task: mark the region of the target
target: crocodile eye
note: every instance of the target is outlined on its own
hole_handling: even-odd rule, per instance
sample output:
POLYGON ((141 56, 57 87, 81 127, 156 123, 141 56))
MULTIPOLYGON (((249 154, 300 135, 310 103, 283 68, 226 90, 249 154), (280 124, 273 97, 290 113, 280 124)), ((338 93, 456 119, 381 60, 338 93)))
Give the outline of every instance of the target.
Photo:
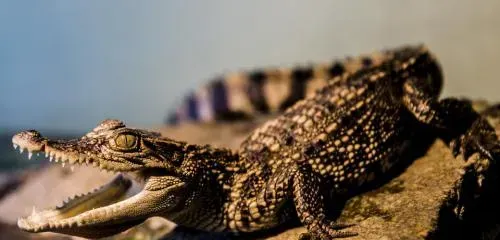
POLYGON ((128 150, 136 148, 138 141, 138 137, 132 134, 128 133, 122 133, 124 134, 120 134, 114 138, 115 142, 115 143, 118 148, 128 150))

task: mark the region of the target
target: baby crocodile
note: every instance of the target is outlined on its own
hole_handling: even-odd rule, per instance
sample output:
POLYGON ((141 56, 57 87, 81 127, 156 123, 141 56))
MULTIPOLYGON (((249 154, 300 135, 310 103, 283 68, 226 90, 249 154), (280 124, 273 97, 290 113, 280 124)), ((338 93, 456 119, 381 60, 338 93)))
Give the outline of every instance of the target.
POLYGON ((466 160, 473 152, 493 161, 500 157, 500 147, 493 128, 473 109, 468 101, 452 98, 438 99, 442 84, 442 74, 438 62, 423 45, 394 49, 388 58, 379 64, 333 78, 315 92, 286 109, 283 114, 259 127, 243 142, 237 151, 205 145, 195 145, 170 139, 150 131, 128 128, 119 120, 106 120, 80 139, 70 140, 50 140, 33 130, 20 132, 13 137, 14 146, 30 152, 44 152, 48 157, 70 164, 92 164, 98 168, 120 173, 112 182, 95 191, 72 199, 55 208, 34 213, 30 216, 18 219, 18 227, 26 231, 37 232, 48 231, 93 238, 113 235, 140 223, 149 217, 161 216, 183 226, 214 232, 253 232, 272 228, 298 217, 309 232, 302 237, 329 239, 357 235, 350 228, 352 224, 336 222, 327 215, 334 200, 342 194, 356 190, 382 177, 399 161, 402 153, 412 149, 412 144, 421 141, 415 134, 430 130, 450 144, 454 155, 462 154, 466 160), (133 178, 144 185, 139 193, 129 198, 125 197, 133 178))

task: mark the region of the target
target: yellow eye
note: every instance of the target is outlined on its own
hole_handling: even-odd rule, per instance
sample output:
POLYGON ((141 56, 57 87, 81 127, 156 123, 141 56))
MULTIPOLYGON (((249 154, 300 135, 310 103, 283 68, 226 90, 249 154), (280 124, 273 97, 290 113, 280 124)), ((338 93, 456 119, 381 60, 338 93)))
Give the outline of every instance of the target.
POLYGON ((136 136, 131 134, 125 133, 126 134, 121 134, 116 137, 115 140, 116 146, 123 149, 131 149, 136 147, 137 143, 137 138, 136 136))

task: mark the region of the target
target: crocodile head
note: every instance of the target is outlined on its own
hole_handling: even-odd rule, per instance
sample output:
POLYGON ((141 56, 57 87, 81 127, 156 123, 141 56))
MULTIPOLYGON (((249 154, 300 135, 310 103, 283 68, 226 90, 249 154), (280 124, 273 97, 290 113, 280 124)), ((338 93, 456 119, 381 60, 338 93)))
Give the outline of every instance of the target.
POLYGON ((123 123, 117 120, 105 120, 93 130, 79 139, 69 140, 51 140, 44 137, 37 131, 31 130, 18 133, 12 139, 15 148, 29 152, 29 157, 34 153, 43 153, 52 161, 60 162, 71 165, 80 164, 88 164, 98 168, 117 173, 116 177, 109 183, 91 192, 73 197, 66 201, 60 206, 38 212, 33 211, 32 215, 18 219, 18 226, 23 230, 31 232, 43 232, 48 231, 92 238, 96 238, 116 234, 142 222, 146 219, 153 216, 167 216, 183 205, 193 191, 187 188, 196 188, 195 184, 190 184, 188 179, 182 177, 179 171, 182 167, 184 156, 189 145, 163 137, 156 133, 143 130, 127 128, 123 123), (136 194, 131 196, 127 193, 130 189, 133 181, 141 182, 142 190, 136 194))

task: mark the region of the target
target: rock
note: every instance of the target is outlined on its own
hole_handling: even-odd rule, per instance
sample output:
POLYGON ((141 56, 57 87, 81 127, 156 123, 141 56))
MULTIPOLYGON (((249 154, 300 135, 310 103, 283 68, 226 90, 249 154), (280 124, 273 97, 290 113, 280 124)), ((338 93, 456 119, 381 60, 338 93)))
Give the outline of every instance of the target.
MULTIPOLYGON (((360 235, 349 239, 475 239, 481 236, 485 239, 495 239, 500 233, 500 201, 498 174, 499 170, 496 164, 490 164, 474 155, 466 162, 460 158, 454 158, 450 151, 442 141, 436 140, 429 146, 422 146, 407 156, 407 161, 390 176, 372 188, 364 189, 362 194, 353 197, 345 201, 339 198, 339 220, 358 223, 351 229, 360 235)), ((107 182, 111 176, 101 175, 99 171, 83 168, 72 173, 63 174, 60 165, 46 169, 0 203, 0 217, 4 222, 12 224, 18 216, 29 213, 33 204, 42 207, 58 204, 63 198, 75 193, 83 192, 107 182)), ((210 144, 221 147, 236 148, 252 129, 266 119, 262 119, 258 121, 217 124, 195 125, 186 124, 175 127, 164 127, 159 130, 163 135, 193 143, 210 144)), ((173 229, 172 223, 159 219, 151 219, 140 226, 108 239, 156 239, 173 229)), ((296 239, 305 229, 296 223, 290 224, 264 234, 244 234, 235 238, 256 239, 296 239)), ((226 235, 204 233, 178 228, 167 235, 166 239, 227 239, 226 235)), ((500 133, 500 108, 485 110, 491 116, 490 120, 497 125, 497 133, 500 133)))

